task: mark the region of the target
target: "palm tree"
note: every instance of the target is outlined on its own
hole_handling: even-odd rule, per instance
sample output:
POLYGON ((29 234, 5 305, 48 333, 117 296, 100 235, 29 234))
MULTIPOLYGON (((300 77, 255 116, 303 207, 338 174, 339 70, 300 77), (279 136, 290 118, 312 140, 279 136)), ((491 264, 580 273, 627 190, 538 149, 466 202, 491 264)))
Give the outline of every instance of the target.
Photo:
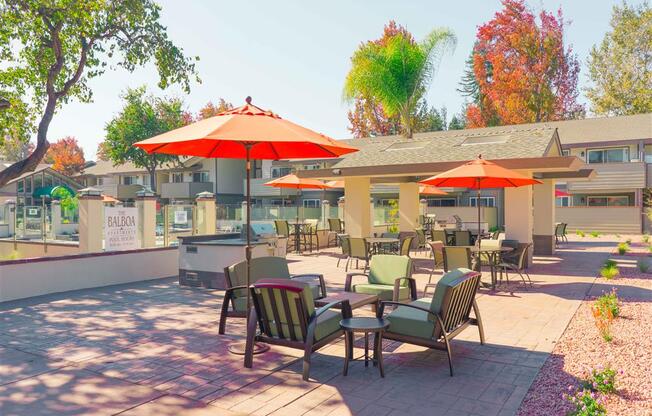
POLYGON ((344 100, 351 101, 357 97, 369 97, 381 104, 389 116, 400 116, 404 137, 411 138, 414 130, 414 116, 419 102, 427 90, 430 82, 445 52, 455 50, 456 38, 452 31, 446 28, 434 29, 421 43, 416 43, 408 33, 398 32, 384 42, 368 42, 361 45, 351 58, 352 66, 346 78, 344 89, 344 100))

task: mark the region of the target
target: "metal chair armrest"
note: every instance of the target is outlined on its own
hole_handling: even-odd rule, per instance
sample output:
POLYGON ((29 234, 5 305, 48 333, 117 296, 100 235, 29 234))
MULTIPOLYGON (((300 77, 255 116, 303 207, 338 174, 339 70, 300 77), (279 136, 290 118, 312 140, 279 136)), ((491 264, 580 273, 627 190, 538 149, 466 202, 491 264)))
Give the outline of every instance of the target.
POLYGON ((416 281, 414 278, 405 276, 407 277, 402 277, 395 279, 394 286, 394 301, 397 301, 399 293, 401 281, 407 280, 410 291, 410 297, 413 301, 417 299, 416 281))
POLYGON ((347 292, 351 292, 352 277, 356 276, 364 276, 368 278, 368 274, 357 272, 353 272, 351 273, 347 273, 345 283, 345 291, 347 292))
POLYGON ((429 309, 420 306, 398 302, 392 301, 381 301, 377 311, 377 317, 382 318, 383 313, 385 305, 392 305, 402 307, 407 307, 419 310, 425 312, 429 315, 433 315, 431 316, 435 317, 439 316, 433 312, 429 309))

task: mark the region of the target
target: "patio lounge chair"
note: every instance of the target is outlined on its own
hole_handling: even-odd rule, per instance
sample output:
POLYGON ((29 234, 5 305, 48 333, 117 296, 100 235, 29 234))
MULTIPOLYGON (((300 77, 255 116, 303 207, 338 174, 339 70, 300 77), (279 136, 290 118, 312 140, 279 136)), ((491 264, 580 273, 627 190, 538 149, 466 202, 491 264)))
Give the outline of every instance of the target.
MULTIPOLYGON (((281 257, 258 257, 251 259, 250 272, 250 283, 252 284, 261 279, 271 277, 289 280, 294 279, 306 282, 310 282, 310 288, 312 293, 313 299, 319 299, 327 296, 325 282, 322 274, 309 274, 291 275, 288 268, 288 264, 286 259, 281 257)), ((246 318, 247 305, 246 304, 246 287, 245 283, 246 269, 246 262, 243 261, 225 268, 224 271, 226 290, 221 310, 219 326, 219 334, 225 334, 226 321, 228 317, 239 318, 246 318), (230 303, 232 307, 229 309, 230 303)))
POLYGON ((518 248, 513 252, 514 256, 506 260, 505 259, 496 266, 500 271, 500 276, 501 280, 504 271, 508 285, 509 283, 508 270, 516 272, 522 279, 526 289, 528 281, 532 287, 533 284, 527 271, 527 267, 529 252, 532 246, 532 243, 519 243, 518 248), (526 283, 524 275, 528 278, 526 283))
POLYGON ((244 362, 246 368, 253 368, 253 351, 255 342, 259 341, 264 343, 304 350, 303 367, 303 380, 309 381, 310 363, 312 353, 340 337, 344 333, 339 323, 344 318, 350 318, 352 314, 348 300, 342 300, 330 303, 316 310, 309 286, 305 283, 286 279, 261 279, 250 288, 253 305, 248 323, 244 362), (341 310, 332 310, 338 306, 341 310))
POLYGON ((375 295, 382 300, 387 300, 400 301, 410 299, 414 300, 417 296, 416 289, 416 281, 411 277, 412 269, 412 260, 406 256, 389 255, 379 254, 372 256, 368 274, 362 273, 348 273, 346 277, 345 286, 345 291, 375 295), (366 277, 367 282, 360 284, 353 284, 353 277, 360 276, 366 277))
POLYGON ((479 309, 474 298, 480 282, 480 274, 467 269, 456 269, 445 274, 437 284, 435 291, 431 299, 427 298, 420 299, 407 304, 403 304, 393 301, 382 301, 377 311, 377 317, 383 317, 385 307, 389 305, 399 306, 385 317, 390 321, 389 328, 383 333, 384 338, 426 347, 445 350, 448 356, 450 375, 453 376, 452 358, 450 341, 470 325, 478 325, 480 344, 484 345, 484 334, 479 309), (474 312, 474 318, 469 317, 472 308, 474 312))

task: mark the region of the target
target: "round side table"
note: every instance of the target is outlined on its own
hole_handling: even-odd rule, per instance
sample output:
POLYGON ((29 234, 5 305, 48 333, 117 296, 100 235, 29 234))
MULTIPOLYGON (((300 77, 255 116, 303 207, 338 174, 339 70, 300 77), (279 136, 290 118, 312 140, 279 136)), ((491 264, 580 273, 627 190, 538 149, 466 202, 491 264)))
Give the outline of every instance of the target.
POLYGON ((349 362, 355 360, 353 357, 353 333, 364 333, 365 337, 365 351, 364 355, 365 367, 368 367, 369 355, 369 334, 374 333, 373 360, 374 366, 378 366, 381 377, 384 377, 384 372, 382 354, 382 339, 383 333, 389 326, 389 321, 381 318, 361 317, 351 318, 340 320, 340 326, 345 330, 345 357, 343 375, 346 376, 348 372, 348 366, 349 362))

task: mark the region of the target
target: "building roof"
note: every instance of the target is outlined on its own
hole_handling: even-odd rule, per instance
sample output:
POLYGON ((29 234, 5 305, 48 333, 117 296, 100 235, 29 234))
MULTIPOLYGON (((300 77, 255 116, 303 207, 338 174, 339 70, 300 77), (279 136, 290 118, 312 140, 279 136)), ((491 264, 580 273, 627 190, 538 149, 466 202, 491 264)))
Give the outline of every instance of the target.
MULTIPOLYGON (((147 169, 136 167, 133 163, 129 162, 123 164, 115 165, 110 161, 97 160, 93 165, 86 168, 84 170, 79 176, 104 176, 112 174, 139 173, 147 174, 147 169)), ((192 169, 193 167, 201 158, 195 157, 183 157, 179 160, 184 164, 183 169, 192 169)), ((165 166, 160 170, 173 170, 180 167, 171 164, 169 166, 165 166)))
POLYGON ((551 147, 559 147, 555 128, 547 126, 505 126, 500 127, 465 130, 439 131, 415 134, 411 140, 400 136, 390 136, 347 140, 347 143, 360 149, 360 151, 346 155, 331 168, 341 168, 431 163, 471 160, 481 153, 485 159, 499 159, 536 158, 546 156, 551 147))

